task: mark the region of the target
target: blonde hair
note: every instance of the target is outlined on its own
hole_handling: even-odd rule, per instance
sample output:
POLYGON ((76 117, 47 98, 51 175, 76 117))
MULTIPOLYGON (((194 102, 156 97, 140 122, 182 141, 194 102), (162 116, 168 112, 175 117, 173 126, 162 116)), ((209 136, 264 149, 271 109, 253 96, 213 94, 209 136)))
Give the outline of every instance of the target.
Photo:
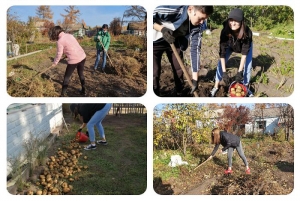
POLYGON ((212 131, 211 136, 211 144, 220 144, 220 130, 218 128, 214 128, 212 131))

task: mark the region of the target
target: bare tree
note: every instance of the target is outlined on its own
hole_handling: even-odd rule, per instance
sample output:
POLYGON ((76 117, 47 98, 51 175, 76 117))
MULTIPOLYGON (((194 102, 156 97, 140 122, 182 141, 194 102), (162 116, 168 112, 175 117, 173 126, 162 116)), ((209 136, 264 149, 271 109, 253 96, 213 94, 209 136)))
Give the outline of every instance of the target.
POLYGON ((117 35, 121 34, 122 27, 121 26, 121 21, 119 17, 118 18, 114 18, 112 22, 110 22, 110 26, 108 27, 110 27, 110 31, 113 35, 117 35))
POLYGON ((291 129, 293 132, 294 128, 294 110, 291 105, 287 104, 278 104, 278 105, 280 112, 280 117, 281 123, 284 128, 285 136, 285 140, 289 141, 290 137, 290 133, 291 129))
POLYGON ((52 21, 53 17, 53 13, 50 8, 50 6, 46 6, 42 5, 43 6, 38 6, 36 9, 36 15, 37 15, 39 19, 44 20, 52 21))
POLYGON ((145 21, 147 16, 147 12, 144 7, 140 6, 131 6, 126 10, 125 11, 123 17, 128 18, 132 17, 132 21, 136 21, 134 19, 138 18, 138 21, 145 21))
POLYGON ((77 8, 74 6, 70 6, 63 10, 68 14, 61 14, 62 18, 63 16, 64 18, 62 25, 62 28, 67 32, 71 30, 72 29, 72 25, 76 24, 76 23, 80 22, 79 16, 81 15, 79 9, 75 9, 77 8))

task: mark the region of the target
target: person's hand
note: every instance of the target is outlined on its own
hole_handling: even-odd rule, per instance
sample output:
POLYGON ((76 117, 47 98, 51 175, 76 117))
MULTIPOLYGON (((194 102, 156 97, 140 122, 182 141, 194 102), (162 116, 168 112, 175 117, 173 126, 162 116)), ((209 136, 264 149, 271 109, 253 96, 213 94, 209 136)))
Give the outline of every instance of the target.
POLYGON ((57 65, 53 64, 49 67, 52 68, 56 66, 57 65))
POLYGON ((89 138, 89 133, 90 132, 86 131, 86 134, 89 138))
POLYGON ((162 35, 163 33, 163 37, 169 44, 173 44, 175 42, 175 38, 176 37, 172 36, 173 35, 173 31, 170 29, 166 27, 164 27, 161 29, 162 35))
POLYGON ((208 160, 211 160, 213 157, 214 156, 209 156, 208 160))
POLYGON ((192 89, 190 93, 193 94, 194 91, 198 89, 198 80, 196 80, 192 79, 192 85, 193 83, 192 89))
POLYGON ((81 127, 79 130, 78 128, 78 132, 81 132, 82 131, 81 127))
POLYGON ((226 86, 229 85, 229 77, 226 72, 223 72, 222 80, 223 80, 226 86))
POLYGON ((240 71, 236 74, 235 79, 236 82, 241 82, 243 79, 243 73, 244 72, 240 71))

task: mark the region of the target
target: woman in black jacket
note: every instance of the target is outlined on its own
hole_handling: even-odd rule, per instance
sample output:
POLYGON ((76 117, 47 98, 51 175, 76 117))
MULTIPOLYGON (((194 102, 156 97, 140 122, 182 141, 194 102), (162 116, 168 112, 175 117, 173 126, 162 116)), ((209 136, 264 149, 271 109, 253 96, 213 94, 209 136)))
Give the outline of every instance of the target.
POLYGON ((104 129, 102 125, 102 121, 109 112, 111 108, 112 103, 106 103, 102 104, 76 104, 75 106, 71 105, 70 107, 71 111, 73 107, 74 113, 77 114, 77 112, 80 116, 83 123, 78 131, 80 131, 86 126, 88 131, 89 139, 91 143, 91 144, 84 148, 86 150, 96 149, 96 143, 97 141, 97 144, 106 145, 107 143, 105 136, 104 129), (96 126, 98 130, 101 140, 95 141, 95 133, 94 126, 96 126))
POLYGON ((236 135, 222 131, 216 128, 215 127, 212 131, 211 139, 211 143, 216 145, 215 146, 209 158, 210 159, 214 156, 218 149, 220 145, 220 144, 224 147, 221 149, 221 153, 223 153, 223 154, 227 152, 228 160, 228 169, 223 173, 227 174, 231 174, 233 172, 232 169, 232 157, 234 149, 236 149, 240 157, 243 161, 246 167, 246 174, 250 174, 250 168, 249 168, 247 160, 244 154, 244 153, 240 139, 240 137, 236 135))
MULTIPOLYGON (((217 66, 216 79, 214 87, 211 91, 210 96, 214 97, 218 89, 219 83, 222 79, 226 85, 229 85, 229 77, 226 72, 226 64, 232 52, 241 53, 241 58, 237 73, 235 76, 235 82, 242 82, 248 88, 250 80, 252 65, 252 51, 253 47, 252 36, 252 31, 245 23, 243 10, 237 8, 232 10, 229 14, 228 18, 223 24, 223 28, 221 32, 220 39, 220 49, 219 51, 220 59, 217 66)), ((251 97, 253 96, 252 92, 249 89, 247 96, 251 97)))

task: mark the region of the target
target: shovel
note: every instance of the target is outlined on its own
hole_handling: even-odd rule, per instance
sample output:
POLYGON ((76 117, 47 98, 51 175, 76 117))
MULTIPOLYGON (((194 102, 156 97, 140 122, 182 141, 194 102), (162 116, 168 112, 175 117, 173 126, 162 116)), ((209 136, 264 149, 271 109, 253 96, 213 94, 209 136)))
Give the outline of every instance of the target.
MULTIPOLYGON (((170 44, 171 47, 173 52, 174 52, 176 58, 181 68, 182 69, 185 76, 191 88, 192 87, 193 87, 192 81, 191 80, 189 76, 187 70, 186 72, 186 68, 185 68, 183 63, 174 45, 175 44, 170 44)), ((196 91, 193 92, 193 93, 195 97, 199 97, 196 91)))
POLYGON ((99 40, 102 46, 102 47, 106 54, 109 60, 112 67, 114 67, 110 58, 106 50, 105 49, 103 44, 101 40, 99 40))

